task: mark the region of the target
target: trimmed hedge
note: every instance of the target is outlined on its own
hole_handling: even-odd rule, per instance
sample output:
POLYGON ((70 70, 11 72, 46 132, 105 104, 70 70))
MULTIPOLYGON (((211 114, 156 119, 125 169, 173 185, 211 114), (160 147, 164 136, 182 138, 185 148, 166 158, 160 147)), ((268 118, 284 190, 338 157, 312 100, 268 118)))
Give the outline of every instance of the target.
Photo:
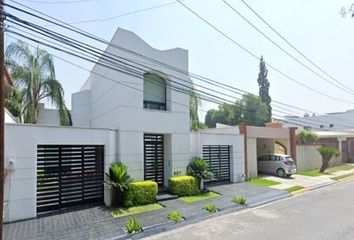
POLYGON ((169 179, 169 190, 171 194, 174 194, 180 196, 188 196, 195 195, 199 193, 199 183, 197 179, 195 177, 191 176, 177 176, 169 179))
POLYGON ((157 202, 157 200, 158 186, 156 182, 152 181, 136 181, 129 184, 129 188, 124 194, 124 205, 125 207, 129 207, 143 205, 152 204, 157 202))

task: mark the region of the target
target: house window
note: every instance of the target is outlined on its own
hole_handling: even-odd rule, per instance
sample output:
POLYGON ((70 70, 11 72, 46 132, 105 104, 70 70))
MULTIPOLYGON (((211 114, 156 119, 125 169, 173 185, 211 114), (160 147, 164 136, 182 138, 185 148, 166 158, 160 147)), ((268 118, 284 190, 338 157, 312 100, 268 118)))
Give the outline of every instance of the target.
POLYGON ((156 74, 151 73, 148 73, 144 74, 144 108, 151 109, 162 110, 166 110, 166 82, 163 78, 156 74))

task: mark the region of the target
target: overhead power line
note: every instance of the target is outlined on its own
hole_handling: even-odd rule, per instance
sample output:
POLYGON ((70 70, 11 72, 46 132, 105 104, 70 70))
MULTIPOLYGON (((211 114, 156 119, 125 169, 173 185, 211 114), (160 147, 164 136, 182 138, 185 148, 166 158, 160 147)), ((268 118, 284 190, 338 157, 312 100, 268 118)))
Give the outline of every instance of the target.
MULTIPOLYGON (((14 8, 15 10, 23 12, 32 16, 34 16, 44 21, 49 22, 57 26, 59 26, 65 29, 70 30, 81 35, 85 37, 90 38, 102 43, 109 45, 114 48, 118 49, 131 54, 138 57, 165 67, 174 71, 184 74, 188 75, 198 80, 206 82, 213 82, 219 86, 219 87, 229 91, 231 91, 237 94, 244 93, 250 93, 243 90, 214 80, 194 73, 184 71, 184 70, 175 67, 148 57, 131 50, 122 47, 90 33, 81 29, 66 23, 56 18, 49 16, 49 15, 27 6, 20 3, 14 0, 9 0, 19 5, 32 11, 40 14, 50 19, 57 21, 56 23, 52 21, 28 12, 9 5, 9 7, 14 8)), ((290 106, 289 104, 285 104, 280 102, 273 99, 273 103, 278 103, 286 106, 290 106)), ((300 110, 304 110, 303 109, 296 106, 292 106, 292 107, 300 110)), ((307 112, 314 112, 309 110, 305 110, 307 112)), ((321 114, 316 113, 319 115, 321 114)))
MULTIPOLYGON (((256 59, 259 60, 259 58, 256 54, 252 52, 236 41, 228 35, 211 23, 193 10, 179 0, 177 0, 180 4, 190 12, 196 16, 212 28, 217 32, 223 36, 251 56, 256 59)), ((292 81, 320 95, 325 96, 334 100, 342 102, 349 104, 354 104, 354 102, 352 102, 335 97, 332 96, 322 92, 303 83, 291 77, 285 73, 273 66, 268 63, 266 63, 267 66, 283 76, 292 81)))
POLYGON ((322 68, 312 60, 308 57, 301 51, 297 48, 285 37, 270 24, 258 13, 244 0, 241 0, 242 3, 250 10, 265 24, 277 35, 283 40, 293 49, 304 58, 314 66, 320 71, 327 76, 342 86, 347 88, 351 90, 353 92, 354 90, 349 87, 341 82, 341 81, 337 79, 328 73, 322 68))
POLYGON ((300 60, 286 50, 256 26, 249 20, 243 15, 234 7, 228 2, 226 0, 222 0, 230 9, 240 17, 253 28, 264 37, 283 52, 284 53, 299 64, 314 74, 321 79, 341 90, 353 95, 354 95, 354 91, 347 86, 343 84, 339 85, 335 83, 331 80, 328 80, 308 66, 300 60))
MULTIPOLYGON (((92 70, 86 69, 81 66, 74 64, 76 66, 89 72, 93 74, 109 80, 118 84, 146 94, 145 92, 138 88, 136 88, 126 84, 124 84, 120 81, 118 81, 115 79, 109 78, 106 76, 98 73, 92 70)), ((20 34, 10 30, 7 30, 7 32, 12 33, 41 45, 46 46, 59 51, 63 51, 59 48, 49 45, 47 40, 44 44, 44 42, 36 40, 32 38, 28 37, 28 33, 27 35, 20 34)), ((287 119, 288 120, 282 119, 283 122, 303 127, 308 125, 309 121, 305 120, 301 121, 294 121, 287 119)), ((110 109, 90 118, 92 120, 99 118, 121 106, 122 105, 117 105, 110 109)), ((93 62, 92 61, 92 60, 85 58, 83 58, 75 54, 74 55, 72 51, 64 51, 66 53, 84 60, 93 62)), ((189 108, 189 105, 183 104, 180 103, 175 101, 170 101, 177 104, 181 106, 186 106, 184 107, 189 108)), ((207 101, 212 102, 217 104, 226 103, 224 102, 216 102, 210 99, 204 99, 207 101)), ((118 70, 108 66, 101 64, 103 63, 98 63, 101 65, 109 68, 113 70, 118 70)), ((141 75, 131 75, 131 76, 142 79, 141 75)), ((281 116, 276 114, 272 114, 281 118, 283 117, 281 116)), ((253 109, 247 109, 250 111, 256 111, 256 109, 252 110, 253 109)), ((122 73, 130 75, 130 73, 122 73)), ((12 38, 17 39, 17 38, 11 36, 12 38)), ((31 46, 35 48, 35 46, 31 45, 29 46, 31 46)), ((241 109, 246 110, 241 107, 241 109)), ((63 60, 67 62, 69 61, 63 60)))
MULTIPOLYGON (((216 99, 219 97, 217 96, 211 95, 209 94, 210 96, 205 95, 203 95, 208 97, 205 99, 205 97, 201 99, 203 99, 209 101, 211 100, 210 97, 212 97, 214 100, 214 101, 211 101, 218 104, 224 103, 233 104, 233 102, 227 102, 229 101, 222 98, 216 99), (224 102, 216 102, 215 99, 223 101, 224 102)), ((93 55, 97 58, 92 61, 101 61, 103 57, 106 57, 103 54, 102 56, 100 52, 99 55, 93 55)), ((176 88, 174 87, 173 89, 183 93, 189 94, 189 91, 184 90, 186 89, 176 88)), ((21 20, 14 16, 10 14, 6 13, 6 14, 8 17, 13 18, 19 21, 21 21, 21 20)), ((140 69, 138 69, 143 71, 141 72, 133 72, 138 74, 138 78, 139 76, 141 77, 143 72, 147 72, 143 69, 140 69)), ((278 111, 280 110, 275 110, 275 111, 288 114, 288 112, 278 111)), ((72 47, 77 47, 77 45, 75 46, 72 45, 72 43, 68 45, 72 47)), ((30 35, 32 33, 25 32, 26 35, 30 35)), ((41 33, 35 30, 37 29, 33 29, 34 32, 41 33)), ((188 86, 184 85, 182 85, 183 87, 188 88, 188 86)), ((6 20, 14 23, 16 23, 11 20, 6 20)), ((59 35, 63 37, 65 37, 64 35, 58 34, 59 35)), ((43 30, 44 28, 37 26, 38 27, 43 30)), ((52 36, 45 35, 45 36, 50 37, 52 36)), ((208 93, 202 92, 204 94, 208 94, 208 93)), ((25 23, 27 22, 23 21, 21 22, 25 23)), ((30 25, 32 24, 28 23, 26 24, 30 25)), ((132 70, 130 69, 124 69, 127 70, 132 70)), ((350 126, 344 126, 347 127, 352 127, 350 126)), ((89 46, 92 48, 95 48, 91 46, 89 46)), ((64 51, 67 53, 68 53, 68 51, 64 51)), ((123 62, 119 61, 121 65, 121 63, 123 62)), ((131 65, 129 65, 132 67, 135 67, 131 65)), ((196 90, 194 89, 190 88, 192 90, 196 90)), ((59 50, 57 47, 56 50, 59 50)), ((292 124, 295 124, 293 121, 292 124)), ((56 39, 56 40, 58 39, 54 38, 52 39, 56 39)), ((70 52, 72 53, 72 49, 70 52)), ((32 25, 36 26, 35 24, 32 25)), ((48 42, 48 40, 45 41, 48 42)), ((81 43, 78 41, 77 41, 77 42, 81 43)), ((85 51, 86 53, 88 52, 86 51, 85 51)), ((136 77, 136 76, 137 75, 133 76, 136 77)), ((237 98, 236 98, 236 99, 240 100, 237 98)), ((11 27, 14 28, 16 27, 11 27)), ((32 40, 34 39, 29 39, 32 40)), ((78 55, 73 55, 76 56, 78 55)), ((170 76, 173 77, 175 76, 170 76)))
POLYGON ((46 4, 70 4, 74 3, 91 2, 97 2, 101 0, 77 0, 61 1, 49 1, 33 0, 21 0, 23 1, 31 3, 46 4))
MULTIPOLYGON (((139 57, 148 61, 159 65, 180 73, 185 74, 199 80, 203 81, 207 83, 215 83, 219 87, 226 90, 231 91, 237 94, 248 93, 248 92, 223 83, 218 82, 212 79, 204 77, 200 75, 193 73, 187 72, 183 70, 167 64, 145 56, 131 50, 122 47, 113 43, 111 43, 104 39, 98 37, 73 26, 68 27, 66 23, 63 22, 44 13, 38 11, 34 9, 22 4, 12 0, 9 0, 40 14, 56 21, 57 21, 63 24, 60 24, 28 12, 17 8, 12 6, 9 6, 17 10, 23 12, 32 16, 34 16, 48 22, 52 23, 65 29, 70 30, 89 38, 93 39, 102 43, 109 44, 110 46, 126 52, 139 57)), ((290 106, 293 108, 308 112, 312 112, 314 111, 304 109, 296 106, 291 106, 291 105, 279 102, 280 101, 273 100, 274 103, 280 104, 288 107, 290 106)), ((294 114, 289 114, 292 115, 294 114)))

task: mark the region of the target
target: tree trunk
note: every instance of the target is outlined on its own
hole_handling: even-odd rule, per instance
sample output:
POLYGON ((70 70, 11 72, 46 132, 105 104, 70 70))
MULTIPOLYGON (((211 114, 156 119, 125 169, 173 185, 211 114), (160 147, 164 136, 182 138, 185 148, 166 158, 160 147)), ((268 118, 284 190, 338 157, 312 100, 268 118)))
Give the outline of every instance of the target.
POLYGON ((123 193, 120 189, 114 188, 112 190, 112 207, 118 207, 123 206, 123 193))
POLYGON ((328 168, 329 162, 331 160, 326 159, 322 159, 322 164, 320 170, 321 173, 325 173, 323 172, 328 168))

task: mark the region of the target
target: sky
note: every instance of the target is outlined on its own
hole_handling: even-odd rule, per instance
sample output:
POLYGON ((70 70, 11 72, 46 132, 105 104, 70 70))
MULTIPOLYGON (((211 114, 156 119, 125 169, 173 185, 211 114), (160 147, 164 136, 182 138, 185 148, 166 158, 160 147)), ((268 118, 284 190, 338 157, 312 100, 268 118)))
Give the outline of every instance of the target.
MULTIPOLYGON (((100 20, 142 9, 173 2, 173 0, 88 0, 80 2, 65 0, 17 0, 17 1, 68 23, 96 19, 96 21, 77 24, 75 26, 107 40, 111 39, 117 28, 123 28, 134 32, 154 48, 165 49, 180 47, 189 50, 189 71, 253 93, 258 93, 257 77, 259 70, 259 60, 252 57, 189 12, 178 3, 105 21, 100 20)), ((353 69, 354 49, 354 19, 341 17, 339 13, 343 6, 350 7, 354 0, 246 0, 259 14, 289 41, 320 67, 350 88, 354 89, 353 69)), ((268 77, 270 84, 270 94, 273 100, 303 108, 312 113, 336 112, 354 108, 354 95, 334 87, 305 68, 286 55, 251 27, 220 0, 185 0, 182 2, 212 23, 225 33, 258 56, 263 55, 266 62, 300 82, 328 95, 353 103, 346 103, 332 99, 309 90, 268 68, 268 77)), ((71 94, 77 92, 89 75, 87 71, 55 58, 56 77, 64 87, 66 104, 71 108, 71 94)), ((288 46, 238 0, 227 0, 230 4, 266 34, 289 52, 314 69, 310 64, 288 46)), ((50 49, 46 49, 51 53, 90 70, 93 64, 50 49)), ((61 32, 104 49, 104 45, 93 41, 89 41, 77 35, 49 25, 50 29, 61 32)), ((202 102, 201 113, 202 119, 206 110, 218 107, 214 104, 202 102)), ((288 107, 282 110, 294 115, 301 115, 305 112, 288 107)), ((6 34, 5 39, 6 45, 15 40, 6 34)), ((28 20, 43 25, 44 23, 26 16, 28 20)), ((11 13, 24 18, 23 14, 7 9, 11 13)), ((6 0, 7 3, 15 5, 11 0, 6 0)), ((281 115, 286 113, 272 112, 281 115)), ((9 23, 9 29, 13 28, 9 23)))

